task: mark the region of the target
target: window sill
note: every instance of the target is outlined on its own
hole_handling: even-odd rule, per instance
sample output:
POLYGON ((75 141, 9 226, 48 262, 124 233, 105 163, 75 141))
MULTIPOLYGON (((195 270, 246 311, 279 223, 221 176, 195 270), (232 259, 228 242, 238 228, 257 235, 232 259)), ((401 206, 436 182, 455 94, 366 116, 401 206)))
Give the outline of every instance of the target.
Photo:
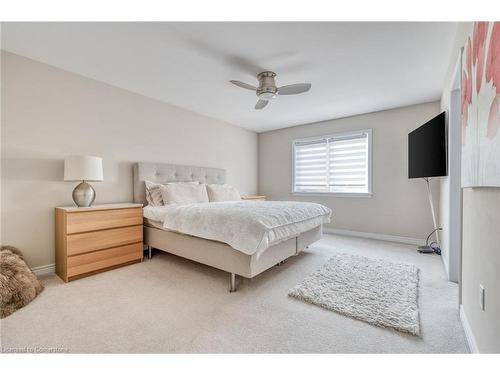
POLYGON ((338 192, 334 193, 328 192, 292 192, 292 195, 301 196, 318 196, 329 197, 350 198, 371 198, 373 197, 373 193, 346 193, 338 192))

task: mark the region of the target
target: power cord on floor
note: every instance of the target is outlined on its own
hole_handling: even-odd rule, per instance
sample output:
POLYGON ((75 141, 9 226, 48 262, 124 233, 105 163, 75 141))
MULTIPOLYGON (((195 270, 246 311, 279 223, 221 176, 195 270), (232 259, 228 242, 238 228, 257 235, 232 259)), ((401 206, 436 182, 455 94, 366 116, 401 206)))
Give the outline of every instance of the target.
POLYGON ((437 242, 433 241, 434 242, 431 242, 429 246, 433 249, 435 254, 440 255, 441 255, 441 250, 439 244, 437 242))
POLYGON ((437 231, 443 229, 440 227, 435 229, 428 235, 428 236, 426 240, 426 246, 429 246, 433 250, 435 254, 440 255, 441 255, 441 250, 439 245, 436 241, 432 241, 429 245, 429 240, 432 235, 437 231))
POLYGON ((436 228, 429 234, 427 238, 424 246, 419 246, 417 249, 419 253, 428 254, 434 254, 441 255, 441 250, 438 242, 434 241, 429 244, 430 237, 437 231, 443 229, 441 228, 436 228))

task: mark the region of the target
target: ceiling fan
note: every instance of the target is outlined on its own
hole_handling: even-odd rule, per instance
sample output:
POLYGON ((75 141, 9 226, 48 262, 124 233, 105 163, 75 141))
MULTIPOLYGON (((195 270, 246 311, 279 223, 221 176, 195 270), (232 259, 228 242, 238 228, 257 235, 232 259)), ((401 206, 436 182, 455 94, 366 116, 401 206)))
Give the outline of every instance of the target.
POLYGON ((231 80, 230 82, 237 86, 254 91, 259 99, 254 108, 257 110, 263 109, 268 104, 269 100, 276 98, 279 95, 293 95, 303 93, 309 91, 311 87, 311 83, 301 83, 288 85, 280 87, 277 87, 275 81, 276 73, 269 71, 258 73, 257 78, 259 82, 258 87, 236 80, 231 80))

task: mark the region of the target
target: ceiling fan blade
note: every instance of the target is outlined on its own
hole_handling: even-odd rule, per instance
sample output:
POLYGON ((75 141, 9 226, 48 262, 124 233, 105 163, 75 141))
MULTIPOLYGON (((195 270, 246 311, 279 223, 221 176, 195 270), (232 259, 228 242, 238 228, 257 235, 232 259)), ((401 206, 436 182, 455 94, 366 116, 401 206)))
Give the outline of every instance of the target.
POLYGON ((255 109, 258 110, 263 109, 268 103, 268 101, 266 100, 259 99, 255 106, 255 109))
POLYGON ((230 82, 237 86, 250 90, 255 91, 257 90, 257 87, 251 85, 240 81, 234 80, 230 80, 230 82))
POLYGON ((281 87, 278 90, 278 94, 281 95, 291 95, 303 93, 309 91, 312 85, 309 83, 300 83, 298 84, 294 84, 281 87))

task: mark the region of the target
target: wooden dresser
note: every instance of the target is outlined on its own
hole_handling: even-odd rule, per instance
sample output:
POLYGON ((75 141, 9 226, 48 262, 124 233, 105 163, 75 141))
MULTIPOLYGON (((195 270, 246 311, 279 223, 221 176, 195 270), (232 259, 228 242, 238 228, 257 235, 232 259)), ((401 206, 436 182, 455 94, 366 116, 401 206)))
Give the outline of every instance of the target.
POLYGON ((242 200, 253 200, 264 201, 266 200, 266 196, 258 195, 254 195, 250 196, 241 196, 242 200))
POLYGON ((98 205, 90 207, 56 207, 55 212, 56 274, 66 282, 123 265, 142 261, 143 255, 143 221, 142 204, 137 204, 125 203, 121 204, 98 205))

